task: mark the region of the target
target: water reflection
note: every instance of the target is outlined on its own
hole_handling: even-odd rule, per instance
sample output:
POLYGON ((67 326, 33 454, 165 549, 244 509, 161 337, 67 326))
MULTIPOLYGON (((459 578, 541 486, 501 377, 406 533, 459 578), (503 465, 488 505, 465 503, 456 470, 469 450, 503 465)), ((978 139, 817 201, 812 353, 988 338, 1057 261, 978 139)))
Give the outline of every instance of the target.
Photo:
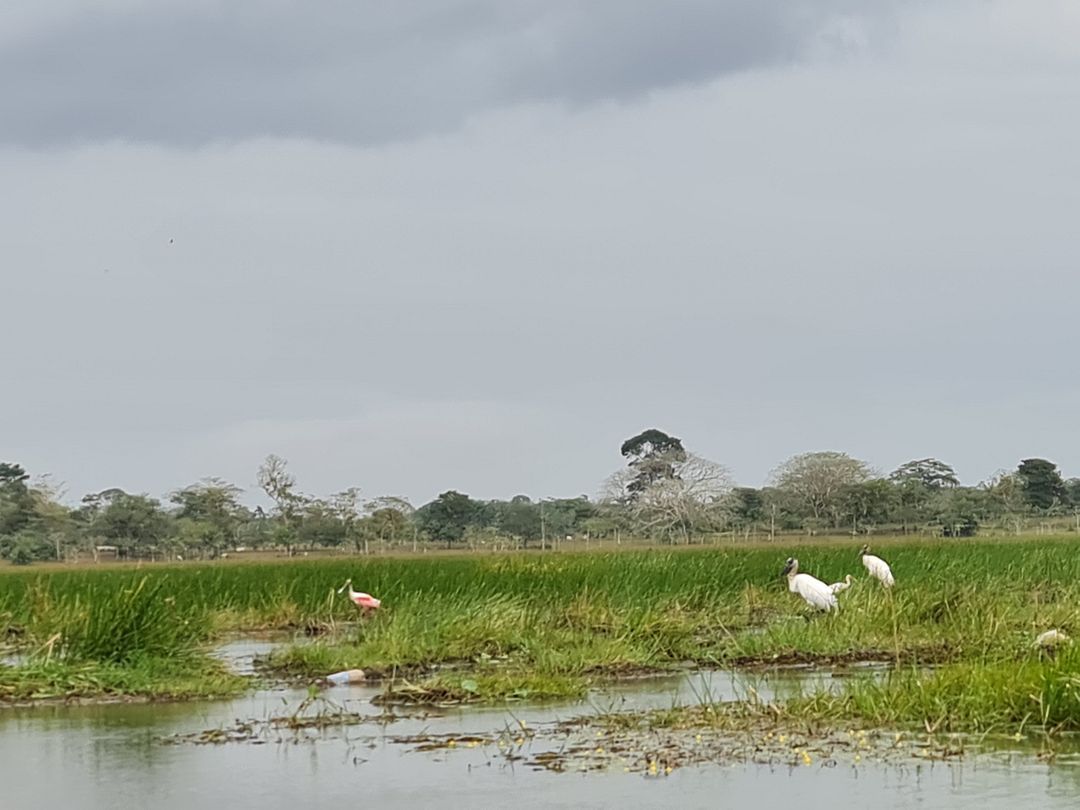
MULTIPOLYGON (((1020 742, 1000 741, 994 758, 952 763, 791 768, 750 765, 704 766, 678 769, 666 778, 650 779, 631 773, 556 774, 509 764, 487 748, 419 753, 390 741, 391 736, 425 733, 486 734, 520 720, 533 727, 590 712, 663 708, 700 699, 782 698, 803 689, 834 688, 843 681, 830 673, 781 671, 752 675, 719 672, 697 673, 625 683, 581 701, 552 706, 519 705, 513 708, 459 708, 412 712, 388 727, 373 723, 341 730, 316 743, 212 746, 163 745, 161 737, 229 725, 238 719, 271 717, 305 698, 304 690, 274 689, 219 703, 46 707, 0 711, 0 760, 3 770, 0 808, 104 808, 154 806, 158 810, 235 805, 275 809, 364 803, 384 808, 412 808, 439 805, 483 807, 678 807, 759 806, 917 808, 1010 808, 1019 804, 1054 809, 1076 807, 1080 788, 1080 765, 1039 763, 1020 742)), ((327 696, 375 718, 384 712, 369 702, 376 688, 346 687, 326 691, 327 696)), ((233 656, 242 667, 244 656, 263 652, 248 650, 233 656)))

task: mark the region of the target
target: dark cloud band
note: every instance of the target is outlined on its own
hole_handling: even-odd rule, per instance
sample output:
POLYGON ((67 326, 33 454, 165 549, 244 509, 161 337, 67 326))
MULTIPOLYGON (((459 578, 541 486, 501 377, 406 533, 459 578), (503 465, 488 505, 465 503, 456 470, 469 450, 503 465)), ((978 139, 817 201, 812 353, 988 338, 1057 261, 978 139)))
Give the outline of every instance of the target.
POLYGON ((826 25, 851 11, 846 0, 674 0, 664 3, 613 0, 585 3, 562 0, 455 0, 451 2, 244 2, 152 7, 145 11, 71 16, 0 45, 0 142, 30 146, 110 139, 125 139, 182 145, 258 137, 307 137, 352 143, 377 143, 405 139, 454 127, 470 115, 514 104, 540 101, 579 104, 635 97, 660 88, 706 80, 728 72, 798 59, 826 25))

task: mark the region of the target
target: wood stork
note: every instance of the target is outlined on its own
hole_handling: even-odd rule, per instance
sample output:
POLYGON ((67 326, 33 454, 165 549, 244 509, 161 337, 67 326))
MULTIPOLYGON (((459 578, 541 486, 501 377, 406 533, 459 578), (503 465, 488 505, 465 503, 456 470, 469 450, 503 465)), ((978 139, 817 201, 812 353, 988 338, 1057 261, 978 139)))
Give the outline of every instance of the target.
POLYGON ((831 584, 829 587, 833 594, 839 593, 849 588, 852 583, 852 576, 849 574, 845 576, 843 581, 831 584))
POLYGON ((860 551, 860 557, 863 564, 871 576, 879 580, 885 588, 890 588, 895 584, 895 580, 889 565, 882 559, 870 553, 869 546, 864 544, 860 551))
POLYGON ((796 593, 809 605, 817 610, 828 611, 839 610, 838 601, 830 586, 818 579, 808 574, 798 572, 798 560, 794 558, 788 558, 781 574, 787 576, 789 591, 796 593))
POLYGON ((345 583, 337 592, 341 595, 347 588, 350 600, 360 608, 366 611, 378 609, 382 601, 366 593, 357 592, 352 589, 352 581, 350 577, 345 583))

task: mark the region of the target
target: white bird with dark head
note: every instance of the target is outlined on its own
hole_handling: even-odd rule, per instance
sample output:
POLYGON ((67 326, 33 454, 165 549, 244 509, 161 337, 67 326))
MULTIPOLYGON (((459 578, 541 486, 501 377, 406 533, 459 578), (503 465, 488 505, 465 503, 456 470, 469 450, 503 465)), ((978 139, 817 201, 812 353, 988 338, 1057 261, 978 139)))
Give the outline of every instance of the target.
POLYGON ((849 588, 852 583, 852 577, 849 573, 843 581, 831 584, 829 587, 833 594, 839 593, 849 588))
POLYGON ((860 557, 863 564, 871 576, 879 580, 885 588, 890 588, 896 583, 890 567, 884 560, 870 553, 869 546, 864 544, 860 551, 860 557))
POLYGON ((798 572, 798 560, 794 558, 788 558, 781 574, 787 577, 789 590, 797 594, 809 605, 817 610, 828 611, 839 610, 837 598, 830 586, 818 579, 808 574, 798 572))

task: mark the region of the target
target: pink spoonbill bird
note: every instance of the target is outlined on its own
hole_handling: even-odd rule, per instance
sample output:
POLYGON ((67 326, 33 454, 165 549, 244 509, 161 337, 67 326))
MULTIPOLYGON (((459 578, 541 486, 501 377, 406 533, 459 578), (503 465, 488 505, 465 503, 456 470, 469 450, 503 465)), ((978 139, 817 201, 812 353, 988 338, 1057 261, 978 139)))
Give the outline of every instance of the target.
POLYGON ((344 592, 347 588, 350 600, 360 608, 365 611, 378 609, 381 604, 380 600, 366 593, 354 591, 352 588, 352 581, 350 577, 338 591, 339 594, 344 592))

